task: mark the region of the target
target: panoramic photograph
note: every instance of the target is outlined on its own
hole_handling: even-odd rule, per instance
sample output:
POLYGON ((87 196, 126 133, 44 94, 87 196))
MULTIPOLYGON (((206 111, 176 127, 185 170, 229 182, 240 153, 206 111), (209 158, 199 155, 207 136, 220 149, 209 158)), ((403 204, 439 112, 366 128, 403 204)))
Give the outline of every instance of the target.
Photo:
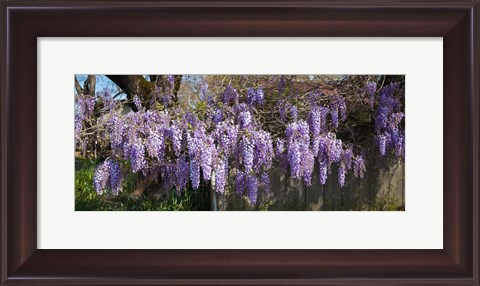
POLYGON ((134 75, 76 74, 74 78, 74 105, 75 211, 405 211, 405 75, 134 75))

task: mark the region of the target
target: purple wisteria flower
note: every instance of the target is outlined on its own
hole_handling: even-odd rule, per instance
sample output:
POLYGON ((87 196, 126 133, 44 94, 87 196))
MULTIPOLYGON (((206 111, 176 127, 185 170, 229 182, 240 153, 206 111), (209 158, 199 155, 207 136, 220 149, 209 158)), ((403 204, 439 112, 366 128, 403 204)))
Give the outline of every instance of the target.
POLYGON ((231 104, 236 102, 238 98, 238 95, 236 89, 234 88, 229 84, 222 94, 222 102, 225 104, 231 104))
POLYGON ((177 192, 178 191, 185 189, 188 183, 189 179, 189 169, 190 167, 187 160, 185 155, 183 155, 177 160, 176 169, 176 173, 175 180, 177 192))
POLYGON ((285 91, 286 87, 286 83, 285 76, 281 76, 279 80, 277 90, 279 95, 282 95, 285 91))
POLYGON ((356 157, 355 158, 353 161, 353 173, 355 177, 358 177, 363 178, 366 171, 365 164, 363 158, 364 157, 360 155, 356 157))
POLYGON ((377 86, 376 82, 370 82, 369 84, 368 82, 365 88, 367 94, 369 99, 370 108, 373 108, 374 106, 374 97, 376 92, 377 86))
POLYGON ((287 145, 287 156, 290 169, 290 174, 292 178, 298 178, 303 177, 306 184, 310 186, 314 164, 314 154, 310 147, 310 136, 308 124, 304 121, 298 121, 289 124, 286 129, 287 145))
POLYGON ((240 170, 237 170, 236 175, 235 183, 236 189, 236 193, 240 195, 244 195, 245 193, 245 178, 246 176, 244 172, 240 170))
POLYGON ((318 160, 319 162, 319 178, 320 184, 325 185, 327 179, 328 173, 327 175, 328 169, 328 163, 326 158, 320 155, 318 160))
POLYGON ((342 162, 339 167, 338 170, 338 182, 340 186, 341 187, 343 188, 345 184, 346 173, 347 171, 346 167, 344 163, 345 162, 342 162))
POLYGON ((377 139, 378 141, 379 151, 382 156, 385 156, 386 152, 387 138, 388 137, 382 134, 383 135, 378 135, 377 139))
POLYGON ((132 172, 136 173, 142 170, 146 164, 145 157, 145 147, 143 143, 143 139, 137 138, 133 144, 131 146, 129 151, 130 155, 130 160, 132 171, 132 172))
POLYGON ((251 105, 262 106, 263 106, 264 102, 264 93, 262 88, 259 88, 256 90, 251 87, 250 87, 247 92, 247 97, 246 102, 251 105))
POLYGON ((122 189, 123 178, 123 174, 120 165, 115 161, 109 160, 110 172, 110 187, 111 191, 114 196, 117 196, 122 189))
POLYGON ((254 143, 252 139, 248 136, 244 136, 242 140, 242 144, 243 148, 242 153, 243 151, 243 163, 245 171, 245 172, 249 173, 253 170, 254 156, 254 143))
POLYGON ((108 161, 106 160, 95 167, 93 178, 94 186, 96 191, 98 195, 102 194, 107 187, 109 183, 110 177, 110 167, 108 161))
POLYGON ((260 175, 260 185, 262 189, 263 189, 265 193, 269 193, 270 191, 270 181, 269 174, 266 172, 265 172, 260 175))
POLYGON ((92 96, 76 95, 75 100, 75 142, 78 149, 85 148, 84 154, 90 153, 92 146, 99 149, 98 158, 108 158, 96 165, 93 176, 93 183, 97 194, 118 195, 122 190, 124 174, 137 173, 152 180, 167 190, 174 188, 179 192, 189 188, 197 189, 201 186, 207 186, 215 173, 215 191, 224 194, 230 190, 247 199, 253 207, 264 196, 270 196, 270 173, 272 177, 278 169, 284 176, 299 180, 306 186, 311 186, 316 166, 320 184, 325 185, 328 177, 332 175, 331 182, 337 182, 340 187, 347 185, 347 173, 352 172, 355 177, 363 178, 366 172, 364 155, 368 154, 364 148, 371 148, 382 156, 405 157, 405 134, 404 89, 395 82, 378 88, 375 81, 365 85, 356 83, 351 89, 333 86, 333 92, 327 92, 331 87, 322 86, 321 78, 312 86, 304 85, 305 76, 298 80, 294 78, 287 83, 285 76, 263 77, 256 82, 252 81, 253 76, 245 76, 228 84, 228 77, 205 76, 201 81, 192 83, 192 92, 199 94, 186 105, 179 91, 179 103, 173 101, 176 76, 162 76, 154 93, 142 102, 137 95, 132 98, 137 110, 126 113, 121 107, 125 104, 132 104, 131 100, 115 100, 107 89, 92 96), (365 107, 366 99, 359 94, 363 90, 372 103, 372 109, 365 107), (356 120, 366 112, 369 120, 356 120), (235 184, 229 180, 229 171, 234 179, 235 184), (83 139, 91 135, 88 142, 83 139), (362 101, 355 101, 357 96, 362 101), (371 116, 374 122, 370 124, 371 116))
POLYGON ((215 165, 215 171, 216 187, 216 191, 223 194, 225 191, 225 187, 227 183, 228 177, 228 161, 225 157, 225 159, 219 159, 217 163, 215 165))
POLYGON ((250 112, 248 111, 243 111, 239 113, 238 118, 238 123, 241 129, 247 129, 251 126, 252 122, 252 117, 250 112))
POLYGON ((116 102, 110 92, 106 89, 104 89, 98 96, 103 104, 104 107, 103 108, 108 111, 109 110, 114 110, 116 107, 116 102))
POLYGON ((246 182, 248 193, 248 198, 251 205, 255 205, 257 201, 258 189, 258 180, 256 176, 252 175, 247 175, 246 178, 246 182))
POLYGON ((110 158, 108 158, 94 168, 93 181, 96 193, 100 195, 104 193, 106 189, 110 190, 112 195, 116 196, 122 189, 123 177, 123 173, 119 164, 115 161, 110 158))
POLYGON ((196 160, 195 159, 191 159, 190 162, 190 179, 192 183, 192 188, 194 189, 198 189, 200 182, 200 166, 196 160))
POLYGON ((238 131, 239 131, 238 125, 234 125, 224 121, 217 124, 214 135, 215 140, 217 143, 217 150, 223 153, 228 156, 232 154, 236 151, 238 131))
POLYGON ((136 94, 133 99, 133 101, 137 110, 140 110, 142 108, 142 104, 140 99, 136 94))
POLYGON ((294 122, 295 121, 296 121, 298 117, 298 110, 296 106, 294 104, 292 107, 291 105, 290 112, 291 116, 294 122))

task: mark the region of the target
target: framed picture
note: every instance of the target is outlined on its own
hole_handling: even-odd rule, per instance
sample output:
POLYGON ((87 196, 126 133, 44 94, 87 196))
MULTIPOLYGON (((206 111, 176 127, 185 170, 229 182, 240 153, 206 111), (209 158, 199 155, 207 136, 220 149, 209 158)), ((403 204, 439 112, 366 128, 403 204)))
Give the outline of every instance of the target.
MULTIPOLYGON (((479 194, 478 190, 479 90, 479 1, 390 2, 386 1, 295 1, 246 1, 145 1, 139 2, 115 1, 108 2, 56 1, 2 1, 2 34, 5 44, 0 47, 2 56, 1 103, 1 283, 8 285, 199 285, 287 284, 338 285, 365 284, 440 285, 479 285, 479 194), (430 182, 408 188, 407 192, 423 192, 443 186, 442 214, 433 224, 443 221, 435 232, 405 233, 403 239, 426 243, 412 248, 368 245, 364 248, 333 244, 325 247, 298 246, 302 240, 289 244, 283 240, 271 247, 264 243, 241 245, 236 242, 219 245, 211 240, 229 238, 215 228, 201 229, 196 233, 182 232, 164 246, 152 245, 148 237, 127 234, 135 231, 134 225, 148 224, 142 220, 135 221, 115 237, 108 237, 107 232, 122 225, 104 225, 107 233, 71 220, 70 227, 57 223, 56 217, 64 214, 54 212, 48 215, 43 212, 46 198, 54 205, 75 205, 66 196, 48 197, 37 191, 50 179, 59 181, 58 185, 48 185, 58 193, 67 192, 55 167, 47 167, 41 153, 46 144, 45 135, 53 142, 70 141, 70 136, 64 137, 62 131, 45 128, 45 109, 47 65, 61 66, 43 57, 50 41, 70 37, 72 42, 51 55, 56 56, 63 65, 68 65, 62 56, 79 47, 83 64, 71 74, 59 71, 56 84, 64 84, 74 92, 74 75, 90 74, 88 58, 92 67, 101 47, 113 53, 136 46, 148 53, 150 45, 189 47, 193 54, 202 52, 200 37, 210 41, 218 40, 217 47, 229 42, 245 46, 245 54, 253 54, 251 47, 256 40, 259 46, 280 45, 283 37, 292 38, 294 50, 298 50, 310 40, 315 43, 326 37, 343 37, 358 41, 356 46, 361 50, 360 37, 399 37, 389 41, 398 46, 403 37, 441 37, 443 48, 443 82, 431 90, 444 90, 438 104, 422 104, 425 117, 443 115, 443 142, 429 142, 431 149, 441 148, 437 159, 423 164, 443 165, 443 176, 427 177, 430 182), (73 244, 67 234, 77 229, 88 232, 81 240, 99 241, 87 247, 73 244), (45 229, 60 237, 56 245, 46 243, 45 229), (428 247, 427 233, 441 239, 440 247, 428 247), (207 242, 189 244, 194 236, 209 236, 207 242), (78 40, 86 36, 86 46, 78 40)), ((294 69, 277 67, 273 62, 269 65, 276 68, 258 74, 298 74, 294 69)), ((151 74, 148 70, 120 69, 113 70, 120 75, 151 74)), ((439 73, 440 65, 416 67, 424 73, 439 73)), ((58 120, 73 120, 73 98, 57 101, 71 103, 72 111, 62 118, 59 111, 58 120)), ((189 59, 191 74, 209 74, 189 59)), ((82 84, 75 92, 83 95, 88 77, 76 77, 82 84)), ((131 51, 123 60, 131 67, 136 62, 131 51)), ((162 74, 185 74, 187 68, 178 72, 172 68, 162 74)), ((405 203, 405 210, 396 214, 412 214, 413 210, 405 203)), ((267 50, 258 49, 265 59, 272 60, 267 50)), ((256 78, 254 91, 256 99, 261 86, 256 78)), ((216 216, 212 211, 195 216, 204 218, 216 216)), ((165 52, 156 59, 171 58, 173 53, 165 52)), ((73 144, 68 142, 62 145, 72 154, 73 144)), ((408 85, 412 73, 406 72, 403 80, 408 85)), ((106 68, 94 71, 108 75, 113 73, 106 68)), ((145 102, 126 103, 141 109, 145 102)), ((297 216, 315 222, 306 212, 297 216)), ((95 211, 82 216, 97 219, 95 211)), ((266 238, 267 233, 258 233, 256 240, 266 238)), ((346 59, 342 66, 354 63, 346 59)), ((424 44, 425 59, 429 51, 424 44)), ((379 60, 387 60, 388 56, 382 55, 379 60)), ((152 212, 143 215, 159 215, 152 212)))

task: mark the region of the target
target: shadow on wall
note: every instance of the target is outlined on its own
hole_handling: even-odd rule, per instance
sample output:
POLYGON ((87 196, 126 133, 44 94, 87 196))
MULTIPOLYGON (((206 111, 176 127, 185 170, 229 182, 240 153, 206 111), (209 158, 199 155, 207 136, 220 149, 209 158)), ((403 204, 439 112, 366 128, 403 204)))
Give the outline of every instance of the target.
MULTIPOLYGON (((342 189, 338 183, 337 166, 333 167, 325 185, 319 184, 318 169, 318 163, 315 168, 311 186, 306 187, 301 179, 293 179, 276 169, 270 172, 271 190, 270 194, 261 196, 255 207, 251 207, 242 197, 235 194, 234 190, 228 189, 226 197, 220 195, 218 199, 218 210, 236 211, 253 210, 286 211, 403 211, 405 207, 405 175, 403 158, 385 158, 370 152, 366 166, 366 171, 363 179, 355 178, 351 172, 347 174, 345 185, 342 189)), ((230 178, 234 178, 234 171, 232 171, 230 178)), ((229 185, 234 187, 234 179, 229 185)))

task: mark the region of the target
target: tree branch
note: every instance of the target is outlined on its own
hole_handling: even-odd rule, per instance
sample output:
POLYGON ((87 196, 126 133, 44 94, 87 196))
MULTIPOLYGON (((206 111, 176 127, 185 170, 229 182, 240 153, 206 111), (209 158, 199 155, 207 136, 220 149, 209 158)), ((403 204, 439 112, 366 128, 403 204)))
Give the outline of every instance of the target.
POLYGON ((77 95, 79 95, 83 94, 83 90, 76 76, 74 76, 75 82, 75 89, 77 93, 77 95))
MULTIPOLYGON (((132 101, 135 95, 136 95, 141 99, 142 103, 147 104, 151 96, 155 89, 155 84, 146 80, 142 75, 107 75, 105 76, 115 83, 126 94, 128 99, 132 101)), ((134 103, 130 102, 129 105, 134 111, 138 111, 134 103)))
POLYGON ((84 89, 83 87, 84 94, 86 93, 92 96, 96 95, 95 94, 96 80, 96 76, 94 75, 88 75, 87 78, 84 83, 84 89))

